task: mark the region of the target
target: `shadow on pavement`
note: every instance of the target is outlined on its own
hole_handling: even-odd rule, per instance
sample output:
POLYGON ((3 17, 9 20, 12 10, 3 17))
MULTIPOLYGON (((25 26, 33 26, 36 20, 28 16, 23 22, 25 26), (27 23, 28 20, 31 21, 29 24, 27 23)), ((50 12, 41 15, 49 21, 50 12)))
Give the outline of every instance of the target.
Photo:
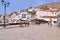
POLYGON ((3 28, 5 27, 1 28, 0 29, 0 30, 7 29, 17 28, 19 26, 15 27, 7 27, 3 28))
POLYGON ((0 29, 0 30, 7 29, 11 29, 21 27, 19 28, 24 28, 24 26, 16 26, 14 27, 7 27, 3 28, 5 27, 1 28, 0 29))

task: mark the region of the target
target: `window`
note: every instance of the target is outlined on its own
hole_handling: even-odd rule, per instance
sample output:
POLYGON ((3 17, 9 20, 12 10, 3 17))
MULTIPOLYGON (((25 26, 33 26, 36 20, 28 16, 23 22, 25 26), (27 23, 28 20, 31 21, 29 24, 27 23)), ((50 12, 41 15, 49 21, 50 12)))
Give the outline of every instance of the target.
POLYGON ((26 18, 26 14, 22 14, 22 18, 26 18))

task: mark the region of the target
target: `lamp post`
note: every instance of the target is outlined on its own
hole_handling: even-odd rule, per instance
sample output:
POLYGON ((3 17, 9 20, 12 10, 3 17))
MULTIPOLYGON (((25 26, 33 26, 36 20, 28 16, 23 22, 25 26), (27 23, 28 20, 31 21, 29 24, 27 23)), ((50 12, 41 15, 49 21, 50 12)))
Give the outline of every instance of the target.
POLYGON ((1 0, 1 2, 4 7, 4 22, 3 26, 5 29, 6 25, 6 7, 8 7, 10 3, 8 2, 3 1, 5 0, 1 0))

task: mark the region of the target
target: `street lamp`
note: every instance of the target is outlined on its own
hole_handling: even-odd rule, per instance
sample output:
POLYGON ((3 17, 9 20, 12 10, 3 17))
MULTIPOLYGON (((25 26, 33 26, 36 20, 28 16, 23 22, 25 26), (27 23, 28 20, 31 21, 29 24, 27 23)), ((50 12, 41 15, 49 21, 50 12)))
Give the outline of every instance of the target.
POLYGON ((3 27, 6 27, 6 7, 8 7, 10 3, 8 2, 3 1, 5 0, 1 0, 1 2, 4 7, 4 22, 3 27))

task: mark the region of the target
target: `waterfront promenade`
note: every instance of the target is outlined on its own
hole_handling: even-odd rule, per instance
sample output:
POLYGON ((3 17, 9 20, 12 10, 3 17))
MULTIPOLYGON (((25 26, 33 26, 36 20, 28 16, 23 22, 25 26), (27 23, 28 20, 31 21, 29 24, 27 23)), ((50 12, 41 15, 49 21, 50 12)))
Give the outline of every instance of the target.
POLYGON ((60 40, 60 28, 58 28, 58 27, 54 25, 55 26, 48 27, 48 24, 44 24, 38 25, 34 24, 30 24, 30 26, 28 27, 19 27, 19 25, 12 25, 8 26, 5 28, 4 29, 1 25, 0 28, 0 40, 60 40))

